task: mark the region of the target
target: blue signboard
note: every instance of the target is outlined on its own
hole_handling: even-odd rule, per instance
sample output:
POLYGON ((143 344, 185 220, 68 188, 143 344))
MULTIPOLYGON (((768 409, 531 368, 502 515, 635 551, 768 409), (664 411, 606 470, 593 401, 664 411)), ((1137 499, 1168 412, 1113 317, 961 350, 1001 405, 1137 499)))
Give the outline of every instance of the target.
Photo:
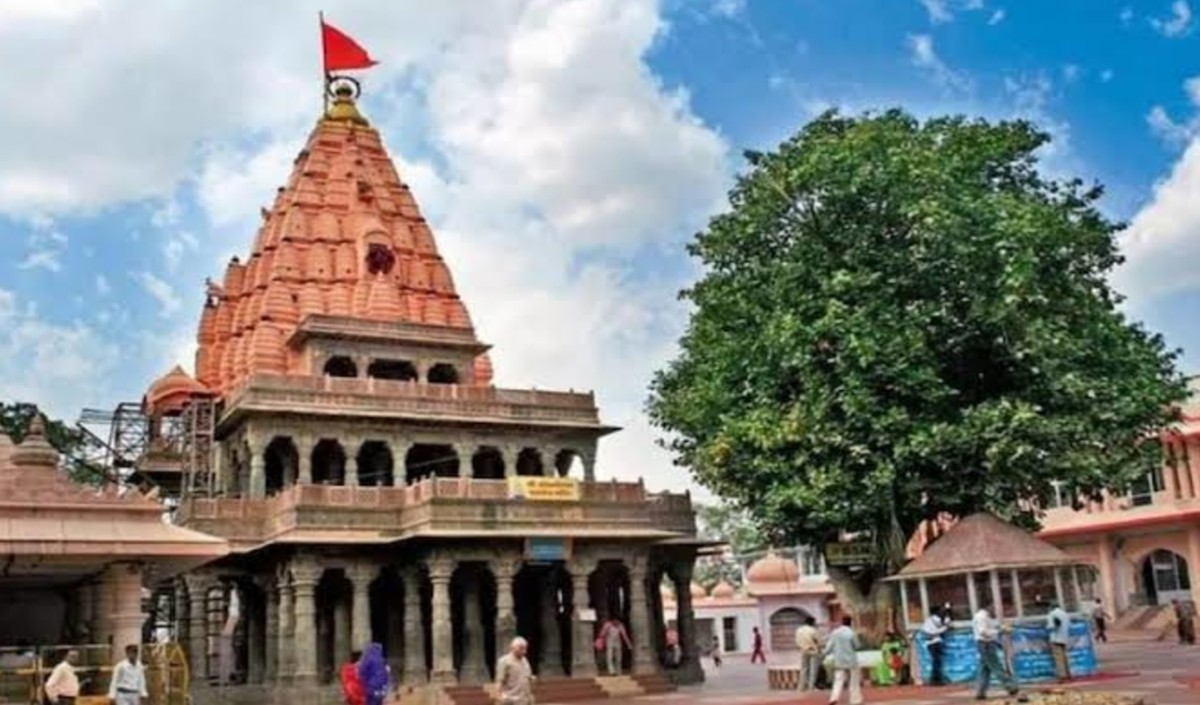
POLYGON ((562 561, 568 559, 568 544, 567 539, 554 537, 528 537, 526 549, 527 559, 532 562, 545 562, 562 561))
MULTIPOLYGON (((1011 666, 1014 674, 1019 682, 1028 683, 1053 680, 1055 675, 1048 630, 1041 622, 1014 625, 1011 632, 1003 641, 1011 643, 1011 666)), ((978 653, 971 629, 956 628, 944 634, 945 654, 943 663, 944 677, 951 683, 975 682, 979 662, 978 653)), ((1072 676, 1094 675, 1099 669, 1088 623, 1076 619, 1070 626, 1071 642, 1067 650, 1072 676)), ((931 675, 931 664, 924 633, 917 631, 915 638, 922 680, 928 682, 931 675)))

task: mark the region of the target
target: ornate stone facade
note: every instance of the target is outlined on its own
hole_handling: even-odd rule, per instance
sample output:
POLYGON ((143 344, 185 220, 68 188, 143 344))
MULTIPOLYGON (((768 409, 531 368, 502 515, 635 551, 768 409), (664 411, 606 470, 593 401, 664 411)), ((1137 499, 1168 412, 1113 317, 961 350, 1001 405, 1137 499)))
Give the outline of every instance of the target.
MULTIPOLYGON (((212 285, 200 324, 197 385, 171 372, 155 399, 187 393, 218 395, 213 492, 184 495, 176 521, 228 539, 234 555, 180 582, 181 610, 196 683, 211 684, 223 677, 219 633, 232 629, 234 684, 283 692, 291 702, 315 685, 332 684, 340 664, 371 641, 382 644, 399 690, 489 681, 495 661, 516 634, 529 638, 535 668, 546 677, 592 678, 598 673, 594 642, 599 622, 614 616, 626 624, 634 645, 624 667, 635 675, 658 672, 663 638, 659 585, 665 573, 689 581, 696 550, 694 517, 688 495, 652 494, 639 483, 599 482, 595 476, 597 442, 615 429, 601 424, 592 393, 505 389, 492 386, 492 367, 408 188, 400 180, 377 135, 344 94, 317 126, 269 210, 246 264, 231 262, 222 286, 212 285), (530 478, 545 478, 565 494, 554 497, 514 496, 514 488, 530 478)), ((700 677, 695 645, 685 651, 685 679, 700 677)), ((691 623, 690 607, 680 605, 680 625, 691 623)))

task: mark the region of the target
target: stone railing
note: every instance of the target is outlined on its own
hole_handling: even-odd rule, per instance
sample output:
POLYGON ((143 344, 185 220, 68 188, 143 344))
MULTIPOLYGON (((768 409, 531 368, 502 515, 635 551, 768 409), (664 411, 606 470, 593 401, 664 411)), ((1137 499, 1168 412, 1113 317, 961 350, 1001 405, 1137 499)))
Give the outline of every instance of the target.
POLYGON ((1136 498, 1131 496, 1106 494, 1101 501, 1084 503, 1083 507, 1077 510, 1067 506, 1046 509, 1043 513, 1041 521, 1043 534, 1070 533, 1086 532, 1090 529, 1115 525, 1157 521, 1161 518, 1185 512, 1200 512, 1200 496, 1183 496, 1177 491, 1160 491, 1136 498))
POLYGON ((398 538, 452 532, 458 535, 551 531, 586 535, 601 531, 627 530, 666 534, 691 534, 696 529, 690 495, 646 492, 643 483, 580 482, 580 501, 543 501, 510 499, 506 481, 463 478, 429 478, 404 487, 379 487, 296 485, 265 499, 225 498, 184 500, 176 514, 176 523, 238 542, 261 543, 288 529, 308 528, 334 532, 347 529, 385 532, 398 538))
POLYGON ((346 378, 259 374, 251 376, 229 394, 226 415, 249 409, 262 410, 350 410, 395 416, 414 415, 439 418, 487 418, 501 420, 565 423, 598 426, 599 420, 594 395, 587 393, 495 388, 487 386, 447 385, 365 378, 346 378))

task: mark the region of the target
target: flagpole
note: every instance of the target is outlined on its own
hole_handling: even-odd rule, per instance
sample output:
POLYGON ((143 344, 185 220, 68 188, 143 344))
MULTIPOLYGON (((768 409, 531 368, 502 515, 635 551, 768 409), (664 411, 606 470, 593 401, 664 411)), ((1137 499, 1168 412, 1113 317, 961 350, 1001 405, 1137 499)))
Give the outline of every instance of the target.
POLYGON ((318 16, 321 41, 321 95, 322 101, 321 118, 323 119, 328 111, 328 73, 325 66, 326 46, 323 12, 319 11, 318 16))

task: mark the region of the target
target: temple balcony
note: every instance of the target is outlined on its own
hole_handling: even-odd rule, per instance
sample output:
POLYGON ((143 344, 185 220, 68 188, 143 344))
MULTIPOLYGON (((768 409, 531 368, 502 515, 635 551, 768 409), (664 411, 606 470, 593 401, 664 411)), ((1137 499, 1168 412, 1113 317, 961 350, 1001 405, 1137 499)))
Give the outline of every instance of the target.
POLYGON ((343 378, 326 376, 274 375, 252 375, 229 394, 221 422, 225 425, 250 412, 285 413, 428 421, 548 426, 594 429, 609 432, 617 429, 601 425, 593 393, 545 391, 529 389, 506 389, 487 386, 427 383, 366 378, 343 378))
POLYGON ((1161 470, 1151 474, 1130 493, 1122 495, 1105 493, 1101 501, 1087 501, 1078 509, 1073 508, 1069 497, 1060 492, 1053 507, 1046 510, 1042 518, 1042 536, 1049 538, 1091 534, 1114 530, 1146 527, 1177 522, 1200 517, 1200 474, 1187 467, 1164 466, 1161 470))
POLYGON ((695 534, 695 519, 689 494, 648 493, 642 483, 578 482, 578 497, 566 501, 511 498, 507 481, 463 478, 428 478, 404 487, 295 485, 265 499, 223 498, 184 500, 174 520, 183 526, 226 538, 240 551, 271 543, 386 543, 421 538, 560 536, 580 538, 641 538, 652 540, 695 534))

